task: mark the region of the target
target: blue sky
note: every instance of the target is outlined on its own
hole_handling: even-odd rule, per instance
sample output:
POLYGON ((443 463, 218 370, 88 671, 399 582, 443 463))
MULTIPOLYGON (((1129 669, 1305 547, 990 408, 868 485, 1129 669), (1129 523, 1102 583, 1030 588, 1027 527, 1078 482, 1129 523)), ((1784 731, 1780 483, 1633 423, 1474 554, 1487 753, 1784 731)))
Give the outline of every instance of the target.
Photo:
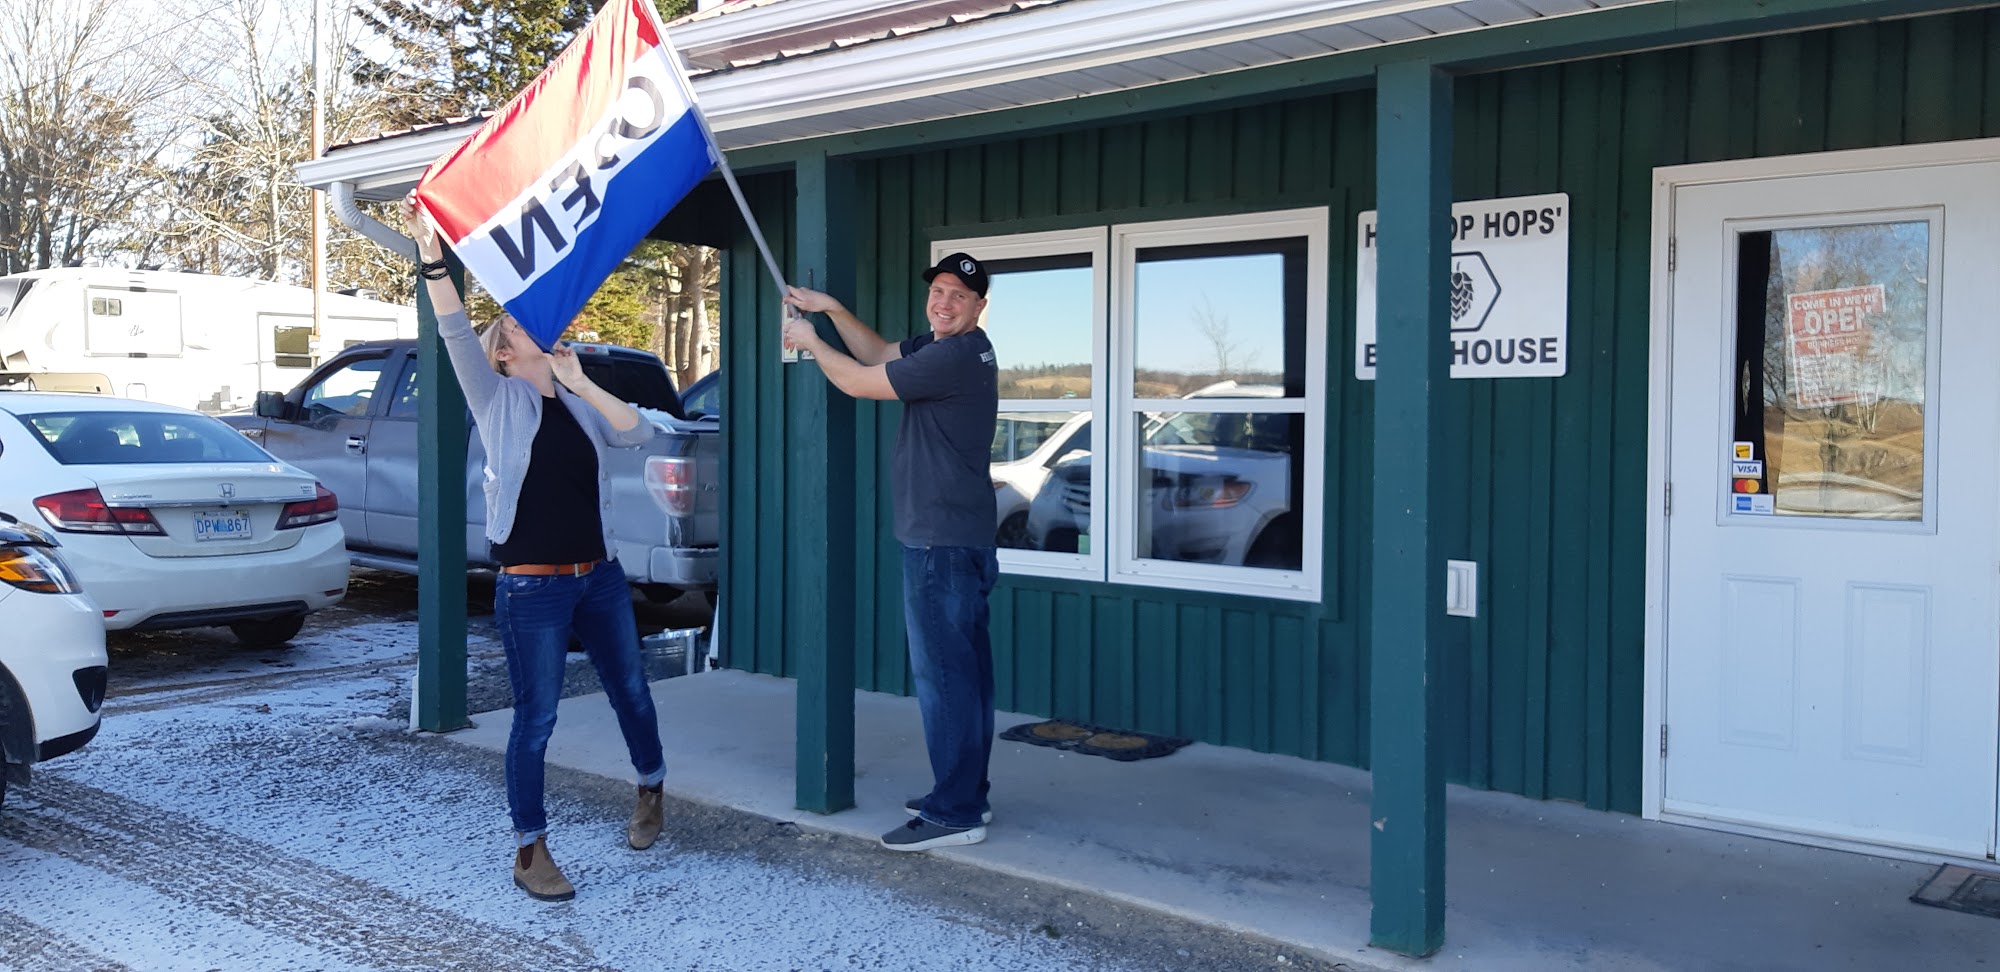
MULTIPOLYGON (((1142 369, 1198 373, 1214 369, 1215 346, 1197 327, 1203 302, 1227 322, 1237 364, 1244 369, 1278 370, 1283 352, 1282 258, 1274 253, 1140 263, 1137 268, 1136 365, 1142 369)), ((1083 364, 1091 360, 1092 344, 1090 269, 1074 268, 999 274, 993 283, 986 324, 1003 368, 1044 364, 1083 364)))

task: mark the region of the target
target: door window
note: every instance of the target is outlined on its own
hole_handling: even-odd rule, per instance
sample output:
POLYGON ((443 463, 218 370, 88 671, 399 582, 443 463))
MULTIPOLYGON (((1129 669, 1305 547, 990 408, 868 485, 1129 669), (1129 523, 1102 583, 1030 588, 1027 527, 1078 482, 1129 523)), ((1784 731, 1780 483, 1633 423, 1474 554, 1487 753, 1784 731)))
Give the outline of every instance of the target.
POLYGON ((1763 516, 1914 522, 1926 521, 1934 306, 1934 227, 1928 217, 1867 222, 1755 229, 1738 233, 1732 430, 1727 456, 1730 515, 1763 516))
POLYGON ((366 416, 386 362, 381 356, 351 361, 326 375, 305 392, 301 404, 309 419, 316 419, 331 415, 366 416))

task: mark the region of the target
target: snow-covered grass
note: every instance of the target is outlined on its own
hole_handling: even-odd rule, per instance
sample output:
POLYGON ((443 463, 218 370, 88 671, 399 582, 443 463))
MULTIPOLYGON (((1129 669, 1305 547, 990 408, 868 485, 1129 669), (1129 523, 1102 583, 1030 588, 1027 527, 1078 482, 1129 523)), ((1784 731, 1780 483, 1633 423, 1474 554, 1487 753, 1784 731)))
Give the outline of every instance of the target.
POLYGON ((113 715, 90 748, 42 768, 34 788, 13 793, 0 819, 0 926, 0 968, 258 969, 615 969, 1040 970, 1096 967, 1092 958, 1035 936, 988 932, 978 921, 861 882, 731 853, 679 849, 668 839, 643 854, 623 846, 623 819, 549 789, 553 853, 580 890, 575 902, 534 903, 511 885, 508 867, 510 836, 499 769, 491 758, 405 737, 402 725, 381 717, 384 697, 407 690, 414 624, 367 624, 303 641, 292 650, 300 668, 347 668, 314 682, 113 715), (371 671, 348 667, 367 660, 390 663, 371 671))

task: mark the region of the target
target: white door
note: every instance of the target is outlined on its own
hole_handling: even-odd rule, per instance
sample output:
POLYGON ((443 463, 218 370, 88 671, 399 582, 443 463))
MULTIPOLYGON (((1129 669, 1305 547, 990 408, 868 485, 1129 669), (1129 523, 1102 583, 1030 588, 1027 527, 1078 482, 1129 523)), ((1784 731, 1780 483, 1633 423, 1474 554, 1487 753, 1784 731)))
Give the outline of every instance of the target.
POLYGON ((2000 161, 1679 186, 1671 201, 1677 258, 1672 285, 1663 811, 1846 840, 1979 857, 1992 855, 1996 822, 1996 741, 2000 739, 2000 543, 1995 536, 2000 489, 2000 161))

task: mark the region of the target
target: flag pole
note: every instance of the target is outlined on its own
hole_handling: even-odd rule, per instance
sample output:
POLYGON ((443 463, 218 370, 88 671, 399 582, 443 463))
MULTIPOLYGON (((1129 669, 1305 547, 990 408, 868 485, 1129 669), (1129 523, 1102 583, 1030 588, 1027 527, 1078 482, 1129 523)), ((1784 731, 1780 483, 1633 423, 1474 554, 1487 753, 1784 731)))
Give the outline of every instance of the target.
POLYGON ((705 139, 726 184, 746 223, 766 267, 777 288, 781 301, 790 288, 768 245, 727 160, 726 156, 709 125, 696 97, 680 54, 659 19, 657 9, 650 1, 645 6, 664 45, 672 58, 677 78, 687 102, 692 108, 705 139))

